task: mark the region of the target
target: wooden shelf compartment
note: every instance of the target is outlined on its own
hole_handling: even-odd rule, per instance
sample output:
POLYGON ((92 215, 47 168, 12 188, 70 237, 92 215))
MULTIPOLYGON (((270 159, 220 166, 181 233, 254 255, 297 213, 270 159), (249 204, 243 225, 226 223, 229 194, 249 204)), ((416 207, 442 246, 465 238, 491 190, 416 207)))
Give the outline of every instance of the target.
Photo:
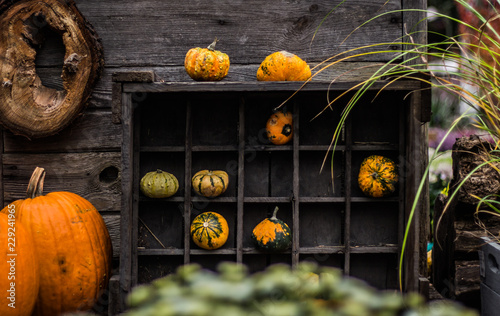
MULTIPOLYGON (((416 84, 412 82, 404 82, 385 91, 373 100, 377 85, 362 105, 354 109, 342 129, 339 143, 335 149, 333 183, 329 164, 332 152, 330 146, 332 135, 343 108, 337 104, 331 111, 328 107, 321 116, 315 117, 326 105, 326 93, 339 94, 346 86, 311 82, 284 105, 294 116, 294 137, 292 142, 283 146, 270 145, 265 138, 264 125, 273 109, 287 99, 301 86, 297 83, 150 83, 146 84, 124 83, 122 97, 122 122, 124 133, 122 180, 129 181, 124 190, 124 211, 122 222, 129 237, 125 242, 123 273, 130 275, 132 285, 149 280, 187 263, 196 262, 210 268, 219 260, 230 260, 250 265, 252 272, 277 261, 295 265, 304 260, 315 260, 319 263, 340 267, 347 275, 358 273, 360 256, 370 255, 393 258, 400 252, 405 212, 405 180, 404 176, 397 192, 391 197, 376 199, 364 196, 357 187, 356 177, 361 159, 368 154, 384 154, 399 162, 406 159, 406 124, 410 98, 403 98, 416 84), (251 230, 260 220, 270 216, 275 206, 280 206, 278 217, 288 223, 293 232, 292 248, 278 255, 256 250, 250 239, 251 230), (197 214, 208 210, 217 211, 227 219, 230 227, 230 236, 224 247, 211 251, 200 249, 194 245, 189 236, 190 223, 197 214), (166 199, 149 199, 139 192, 139 180, 147 172, 158 168, 173 173, 179 179, 180 189, 174 196, 166 199), (214 199, 202 198, 193 193, 190 182, 191 176, 200 169, 222 169, 228 171, 230 186, 224 194, 214 199), (135 93, 144 93, 146 97, 134 103, 131 96, 135 93), (382 216, 385 220, 369 224, 382 216), (326 156, 324 170, 319 172, 326 156)), ((392 280, 396 272, 387 269, 385 277, 392 280)))

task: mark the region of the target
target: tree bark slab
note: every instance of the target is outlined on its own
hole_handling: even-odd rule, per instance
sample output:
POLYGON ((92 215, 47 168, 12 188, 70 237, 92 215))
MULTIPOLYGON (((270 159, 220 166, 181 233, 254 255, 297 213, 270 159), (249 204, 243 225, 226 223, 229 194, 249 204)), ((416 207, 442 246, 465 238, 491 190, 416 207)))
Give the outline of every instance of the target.
POLYGON ((457 198, 460 202, 476 206, 479 202, 478 198, 482 198, 500 193, 500 173, 498 172, 500 165, 497 161, 479 167, 479 166, 492 159, 489 153, 492 149, 491 144, 479 138, 478 136, 473 135, 469 137, 464 137, 457 139, 453 147, 453 178, 450 184, 450 191, 459 189, 457 198))
POLYGON ((67 126, 86 106, 94 85, 99 78, 104 64, 102 45, 96 33, 90 24, 80 12, 73 1, 51 0, 34 1, 18 0, 0 0, 0 122, 15 134, 22 135, 31 139, 53 135, 67 126), (44 86, 36 72, 35 58, 37 53, 36 48, 44 43, 43 31, 46 27, 61 36, 65 49, 62 73, 63 89, 58 90, 44 86))

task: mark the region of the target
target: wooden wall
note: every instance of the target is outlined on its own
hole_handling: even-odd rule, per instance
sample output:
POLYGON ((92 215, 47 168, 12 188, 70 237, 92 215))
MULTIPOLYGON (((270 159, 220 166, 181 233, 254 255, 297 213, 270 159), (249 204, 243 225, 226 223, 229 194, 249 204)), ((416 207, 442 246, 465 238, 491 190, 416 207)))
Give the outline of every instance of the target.
MULTIPOLYGON (((192 47, 209 45, 216 36, 220 41, 217 48, 231 56, 231 67, 226 81, 253 81, 259 64, 268 54, 283 49, 295 53, 313 65, 344 51, 365 45, 395 42, 391 45, 373 48, 367 50, 396 50, 402 48, 398 43, 403 34, 402 13, 392 13, 375 20, 359 30, 355 31, 362 23, 381 13, 402 8, 423 6, 423 1, 409 1, 385 0, 348 0, 328 15, 341 0, 279 0, 275 1, 253 0, 202 0, 166 1, 157 0, 76 0, 76 4, 101 37, 105 56, 105 67, 102 77, 95 88, 88 108, 67 128, 57 135, 33 140, 15 135, 4 129, 0 144, 2 148, 1 165, 1 184, 3 204, 24 197, 27 183, 36 165, 47 170, 45 191, 68 190, 86 197, 101 211, 113 236, 115 255, 118 254, 119 241, 120 191, 121 126, 112 122, 112 73, 135 70, 153 70, 162 81, 191 81, 183 67, 185 53, 192 47)), ((54 34, 38 52, 37 72, 46 86, 62 89, 60 74, 64 49, 59 38, 54 34)), ((390 60, 392 53, 362 56, 347 63, 333 67, 315 79, 331 80, 338 74, 357 67, 390 60)), ((356 71, 341 79, 356 79, 356 71)))

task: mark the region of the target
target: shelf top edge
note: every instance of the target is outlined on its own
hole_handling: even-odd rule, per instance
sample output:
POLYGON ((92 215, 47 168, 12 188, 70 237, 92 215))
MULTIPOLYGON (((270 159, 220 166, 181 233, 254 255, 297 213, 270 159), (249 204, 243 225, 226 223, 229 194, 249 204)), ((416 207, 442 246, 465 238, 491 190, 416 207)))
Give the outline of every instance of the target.
MULTIPOLYGON (((123 82, 123 87, 122 91, 126 93, 143 92, 170 93, 168 92, 282 92, 309 91, 345 91, 350 89, 357 90, 359 89, 360 82, 339 82, 321 81, 299 82, 282 81, 270 82, 254 81, 256 82, 241 82, 220 81, 216 82, 148 82, 144 83, 134 82, 123 82)), ((385 81, 377 81, 367 88, 369 90, 396 90, 409 91, 421 88, 421 82, 414 80, 400 80, 395 82, 385 81)))

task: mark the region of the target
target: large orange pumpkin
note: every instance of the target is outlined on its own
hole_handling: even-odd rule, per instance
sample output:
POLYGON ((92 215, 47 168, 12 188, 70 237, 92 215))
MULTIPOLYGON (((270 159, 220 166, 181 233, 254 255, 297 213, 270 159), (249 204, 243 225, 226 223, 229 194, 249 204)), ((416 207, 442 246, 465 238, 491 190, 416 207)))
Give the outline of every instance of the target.
POLYGON ((16 221, 23 224, 33 237, 40 274, 40 289, 35 309, 35 315, 48 315, 53 316, 73 311, 90 309, 105 289, 109 281, 112 255, 111 241, 108 231, 100 214, 90 202, 76 194, 69 192, 54 192, 42 195, 45 170, 37 167, 34 172, 29 182, 26 199, 13 202, 3 209, 2 213, 8 213, 9 209, 15 209, 16 221))
POLYGON ((0 315, 22 316, 27 315, 31 315, 35 304, 39 289, 39 271, 35 255, 35 251, 32 236, 14 216, 15 211, 12 206, 9 210, 11 214, 0 213, 0 290, 2 294, 0 297, 0 315))

